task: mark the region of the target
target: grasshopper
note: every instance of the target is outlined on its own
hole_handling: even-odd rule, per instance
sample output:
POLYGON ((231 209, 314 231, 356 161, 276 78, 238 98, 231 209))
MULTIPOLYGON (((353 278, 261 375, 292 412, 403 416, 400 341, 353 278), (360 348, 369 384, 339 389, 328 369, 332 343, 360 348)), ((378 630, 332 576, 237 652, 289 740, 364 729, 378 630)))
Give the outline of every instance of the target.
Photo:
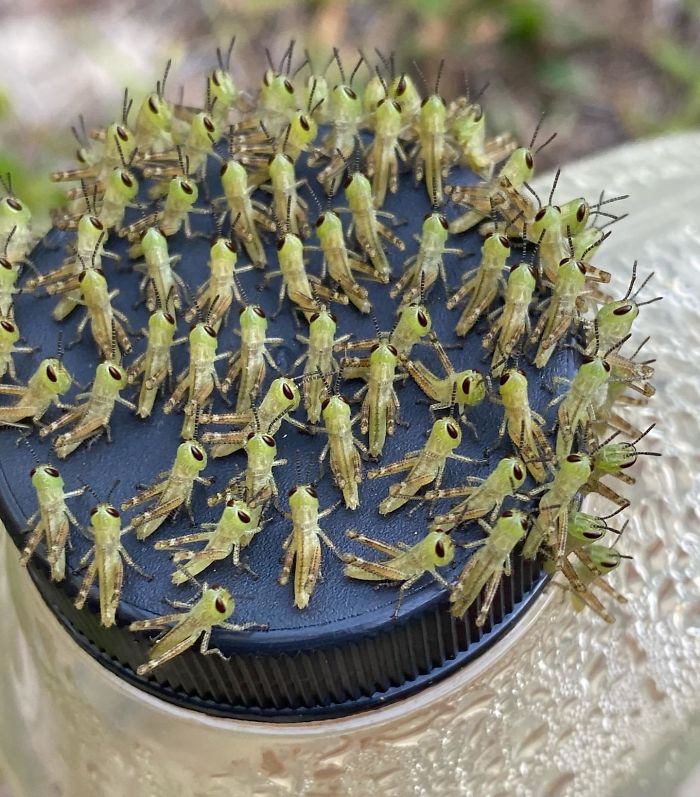
POLYGON ((52 404, 62 409, 68 408, 60 402, 59 397, 68 391, 73 381, 71 376, 65 368, 60 358, 48 358, 41 361, 35 372, 30 378, 26 386, 14 385, 0 385, 0 395, 10 395, 18 398, 14 405, 6 407, 0 407, 0 425, 18 426, 22 420, 29 418, 37 424, 52 404))

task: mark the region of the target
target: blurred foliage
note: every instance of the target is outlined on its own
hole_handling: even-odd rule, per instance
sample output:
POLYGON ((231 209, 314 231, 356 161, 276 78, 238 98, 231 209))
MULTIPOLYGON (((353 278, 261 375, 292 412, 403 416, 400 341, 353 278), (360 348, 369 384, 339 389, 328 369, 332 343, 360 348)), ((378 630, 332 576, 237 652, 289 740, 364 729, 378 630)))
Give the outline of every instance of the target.
POLYGON ((12 171, 17 188, 41 214, 58 194, 43 176, 49 168, 69 164, 74 144, 69 135, 55 136, 56 120, 66 132, 81 109, 89 113, 89 125, 113 115, 124 82, 137 95, 155 80, 169 54, 176 59, 168 91, 175 97, 180 84, 191 102, 201 97, 202 73, 211 66, 214 46, 237 34, 232 70, 240 83, 253 90, 265 65, 265 47, 278 59, 293 36, 297 39, 297 64, 305 44, 322 64, 337 44, 348 63, 356 58, 358 45, 371 57, 378 46, 384 53, 394 52, 397 64, 432 81, 440 58, 447 59, 440 91, 449 98, 465 91, 465 81, 474 93, 489 84, 483 100, 493 131, 512 129, 521 140, 528 140, 542 113, 546 112, 545 131, 559 130, 557 140, 542 153, 541 166, 550 167, 630 139, 700 125, 700 0, 425 0, 214 0, 160 0, 148 4, 132 0, 110 0, 97 4, 84 0, 33 0, 28 5, 6 4, 0 14, 0 25, 14 26, 0 57, 0 169, 12 171), (28 100, 34 95, 38 110, 35 120, 28 100), (66 75, 58 91, 55 84, 63 69, 66 75), (43 72, 36 65, 39 50, 43 60, 43 72))

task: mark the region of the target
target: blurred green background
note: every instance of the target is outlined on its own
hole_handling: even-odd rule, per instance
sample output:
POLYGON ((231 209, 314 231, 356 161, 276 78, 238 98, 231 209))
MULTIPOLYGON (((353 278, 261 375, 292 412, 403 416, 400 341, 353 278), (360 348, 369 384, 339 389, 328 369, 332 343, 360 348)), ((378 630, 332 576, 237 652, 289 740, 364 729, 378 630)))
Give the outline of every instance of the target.
POLYGON ((431 83, 440 58, 448 59, 440 90, 448 99, 464 91, 465 79, 474 91, 490 83, 483 100, 493 132, 513 130, 520 140, 528 140, 541 113, 547 112, 544 131, 559 130, 558 139, 541 154, 540 167, 552 167, 623 141, 696 125, 700 122, 700 0, 391 0, 387 2, 324 0, 169 0, 147 3, 130 0, 28 0, 0 3, 0 171, 12 171, 17 190, 40 215, 59 195, 44 175, 52 168, 71 165, 75 143, 68 130, 82 111, 89 127, 117 117, 123 86, 128 85, 138 101, 142 92, 152 87, 168 56, 175 60, 167 94, 176 99, 182 90, 187 101, 201 101, 205 71, 213 65, 215 47, 237 34, 232 68, 237 83, 254 90, 265 62, 265 46, 278 58, 294 36, 299 56, 306 45, 322 64, 333 46, 339 46, 348 64, 356 57, 356 46, 371 54, 374 47, 395 52, 398 64, 416 73, 414 60, 431 83))

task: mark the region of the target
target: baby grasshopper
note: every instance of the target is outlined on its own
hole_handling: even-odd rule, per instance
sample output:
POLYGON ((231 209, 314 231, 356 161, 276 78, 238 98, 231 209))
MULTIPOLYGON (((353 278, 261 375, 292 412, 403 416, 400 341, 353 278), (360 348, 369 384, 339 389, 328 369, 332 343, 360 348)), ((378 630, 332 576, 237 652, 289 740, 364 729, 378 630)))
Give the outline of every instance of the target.
POLYGON ((240 309, 240 330, 234 330, 241 338, 240 350, 230 359, 226 376, 222 383, 222 390, 225 395, 236 380, 240 381, 237 397, 235 411, 241 413, 248 411, 258 396, 266 375, 266 364, 274 369, 278 370, 268 350, 269 346, 279 345, 284 342, 282 338, 267 338, 267 319, 264 311, 259 305, 247 305, 240 309))
POLYGON ((396 419, 399 411, 399 402, 393 384, 397 378, 398 352, 394 345, 382 338, 378 337, 369 357, 344 359, 341 365, 344 377, 348 378, 346 369, 366 373, 367 383, 354 397, 358 398, 365 394, 360 415, 360 426, 362 434, 369 434, 369 455, 376 458, 381 455, 387 435, 392 436, 395 430, 396 419))
POLYGON ((220 235, 211 246, 209 263, 210 273, 209 277, 197 292, 194 305, 185 314, 185 320, 192 322, 198 310, 209 312, 209 324, 218 332, 222 323, 227 322, 229 311, 234 299, 241 303, 241 291, 237 281, 237 275, 252 270, 251 265, 236 269, 237 253, 233 239, 227 240, 220 235))
POLYGON ((28 538, 20 558, 20 564, 25 566, 41 541, 45 540, 46 550, 46 557, 50 567, 52 581, 61 581, 65 575, 65 547, 68 540, 70 523, 80 529, 80 525, 65 503, 66 499, 84 494, 84 488, 64 493, 64 482, 58 470, 50 464, 39 464, 29 473, 36 492, 39 509, 27 522, 30 527, 38 519, 28 538))
POLYGON ((266 50, 270 67, 264 74, 259 97, 259 107, 256 119, 261 121, 273 137, 278 137, 282 132, 290 117, 298 106, 294 87, 288 78, 289 74, 294 44, 292 40, 284 54, 276 70, 270 59, 269 51, 266 50), (286 68, 283 73, 285 59, 287 63, 286 68))
POLYGON ((128 383, 132 384, 141 376, 141 386, 136 413, 141 418, 150 417, 156 397, 166 377, 172 377, 172 367, 170 350, 173 345, 178 345, 187 339, 183 338, 174 341, 176 322, 174 316, 158 308, 149 318, 147 350, 134 361, 128 368, 128 383))
POLYGON ((172 131, 173 123, 173 106, 164 98, 165 86, 172 61, 167 61, 162 81, 157 81, 156 90, 145 97, 138 111, 134 126, 134 133, 135 145, 145 156, 170 150, 174 147, 174 143, 172 131))
POLYGON ((387 466, 368 472, 368 478, 372 479, 394 474, 406 470, 410 471, 406 478, 390 487, 389 494, 379 505, 379 514, 386 515, 401 507, 425 485, 432 483, 439 489, 447 459, 452 459, 466 463, 474 463, 473 459, 453 453, 461 442, 462 436, 460 426, 453 418, 441 418, 434 422, 428 439, 423 449, 409 453, 399 461, 387 466))
POLYGON ((7 373, 14 382, 16 379, 16 371, 13 359, 14 353, 21 353, 30 354, 35 350, 31 347, 14 345, 20 340, 19 330, 14 320, 0 317, 0 380, 7 373))
MULTIPOLYGON (((301 398, 299 390, 294 380, 284 377, 279 377, 273 381, 257 410, 258 416, 257 421, 252 410, 240 413, 229 413, 219 414, 201 413, 200 422, 204 424, 230 424, 243 426, 241 430, 230 432, 207 432, 202 437, 203 442, 214 444, 211 452, 213 457, 227 456, 243 447, 250 433, 257 429, 268 429, 268 435, 275 435, 283 419, 305 430, 305 426, 289 416, 289 412, 294 411, 299 405, 301 398)), ((252 500, 247 495, 247 501, 252 500)))
MULTIPOLYGON (((14 263, 6 257, 0 255, 0 317, 10 318, 13 314, 13 309, 14 295, 19 292, 16 284, 22 269, 21 263, 14 263)), ((5 252, 7 252, 9 240, 5 246, 5 252)))
POLYGON ((158 638, 150 650, 148 662, 137 668, 137 674, 143 676, 192 647, 202 634, 200 652, 204 655, 217 654, 222 655, 218 649, 209 647, 213 626, 219 626, 228 630, 241 631, 252 629, 264 630, 268 627, 254 623, 234 624, 226 622, 234 612, 236 602, 225 587, 216 586, 210 587, 205 583, 201 590, 201 594, 194 605, 173 602, 173 606, 186 610, 154 619, 133 622, 129 627, 131 631, 143 631, 175 624, 158 638))
POLYGON ((308 64, 310 74, 307 79, 303 93, 306 107, 312 109, 310 113, 318 124, 326 124, 332 121, 329 106, 329 93, 328 84, 325 74, 328 68, 335 58, 332 58, 321 72, 315 72, 309 51, 304 50, 305 60, 294 73, 295 77, 308 64))
POLYGON ((419 387, 434 403, 429 406, 432 411, 451 408, 453 401, 457 406, 462 422, 471 428, 477 437, 475 426, 466 419, 466 408, 480 404, 486 396, 486 383, 481 373, 472 369, 456 372, 437 336, 431 332, 430 341, 446 374, 442 379, 428 369, 421 360, 413 360, 403 354, 399 354, 400 363, 413 378, 419 387))
POLYGON ((540 546, 543 542, 554 551, 556 560, 562 562, 566 548, 568 524, 571 504, 582 487, 587 483, 592 471, 590 457, 577 453, 562 459, 552 481, 543 486, 544 491, 539 503, 538 512, 533 528, 523 549, 523 555, 527 558, 534 558, 540 546))
POLYGON ((69 410, 62 417, 40 430, 40 437, 44 438, 68 424, 73 424, 72 430, 57 437, 54 442, 54 448, 58 457, 64 459, 83 442, 91 438, 95 439, 105 432, 111 443, 110 421, 115 403, 120 403, 135 412, 135 405, 119 396, 120 391, 127 386, 126 372, 117 361, 111 359, 99 364, 96 369, 94 382, 89 392, 76 396, 77 400, 86 399, 83 403, 69 410))
POLYGON ((652 424, 632 442, 617 443, 612 441, 620 432, 615 432, 596 448, 591 453, 592 472, 585 488, 585 492, 596 492, 611 501, 621 508, 627 507, 630 502, 600 480, 606 476, 613 476, 628 485, 633 485, 636 480, 624 471, 635 464, 639 456, 661 456, 659 452, 641 451, 637 450, 636 444, 653 429, 656 424, 652 424))
POLYGON ((505 498, 516 495, 526 478, 525 466, 520 459, 512 457, 502 458, 486 479, 481 479, 472 476, 467 477, 468 485, 444 490, 432 490, 425 495, 426 500, 434 500, 440 498, 467 496, 464 500, 452 507, 447 513, 436 516, 431 525, 431 529, 438 529, 448 532, 460 525, 489 515, 492 521, 498 513, 505 498))
MULTIPOLYGON (((141 238, 139 244, 133 248, 143 254, 146 274, 141 282, 141 292, 146 288, 146 308, 152 313, 156 307, 156 296, 163 297, 165 301, 164 311, 173 315, 182 305, 180 290, 184 288, 184 281, 173 271, 172 266, 181 259, 180 255, 170 255, 167 238, 156 226, 147 228, 141 238)), ((136 265, 135 269, 142 270, 143 266, 136 265)))
POLYGON ((449 105, 449 130, 457 145, 459 153, 459 162, 486 178, 490 178, 495 164, 507 157, 517 146, 511 134, 500 135, 490 139, 486 139, 486 118, 482 108, 478 101, 485 88, 471 102, 468 95, 460 97, 449 105))
POLYGON ((358 486, 362 479, 362 465, 359 452, 368 453, 364 445, 354 438, 352 431, 353 421, 349 401, 337 393, 324 399, 321 405, 321 413, 328 438, 326 445, 322 451, 318 461, 322 462, 330 452, 330 464, 336 485, 342 493, 346 508, 353 510, 359 506, 358 486))
MULTIPOLYGON (((400 103, 402 110, 405 127, 415 127, 420 113, 421 105, 421 98, 414 82, 405 72, 394 77, 389 87, 388 93, 390 98, 400 103)), ((393 64, 391 68, 391 73, 394 74, 393 64)))
POLYGON ((94 540, 93 546, 81 560, 80 566, 85 567, 92 560, 86 571, 79 593, 75 601, 75 607, 82 610, 94 580, 98 578, 101 623, 105 628, 115 624, 116 613, 121 595, 123 583, 125 562, 144 578, 151 579, 133 560, 121 542, 121 537, 131 530, 132 526, 121 527, 121 516, 117 509, 109 503, 103 503, 94 507, 90 513, 91 527, 90 532, 94 540))
POLYGON ((186 562, 182 567, 173 573, 172 582, 177 585, 184 584, 190 576, 196 576, 215 562, 231 556, 235 567, 241 567, 240 555, 241 549, 249 545, 253 538, 261 529, 259 522, 244 501, 231 498, 226 503, 218 523, 206 523, 201 526, 204 531, 156 542, 155 546, 156 550, 178 549, 172 558, 175 563, 186 562), (206 542, 205 547, 197 551, 183 549, 181 546, 196 542, 206 542))
POLYGON ((353 531, 345 532, 348 537, 385 555, 388 558, 378 561, 369 561, 347 553, 342 557, 346 563, 344 570, 345 575, 351 578, 370 581, 400 582, 399 597, 393 616, 397 618, 404 594, 426 573, 446 589, 449 585, 435 568, 447 566, 454 560, 454 545, 448 533, 438 529, 430 532, 417 543, 410 547, 406 545, 393 546, 370 538, 353 531))
POLYGON ((459 290, 447 300, 447 308, 451 309, 469 295, 469 302, 462 312, 455 329, 458 335, 463 336, 469 332, 481 315, 485 314, 497 297, 499 285, 503 280, 503 270, 510 252, 510 242, 504 235, 490 234, 485 238, 482 248, 481 260, 476 275, 469 277, 470 271, 465 274, 463 283, 459 290))
POLYGON ((587 308, 586 293, 586 270, 583 263, 573 258, 565 258, 560 262, 550 298, 547 301, 547 308, 542 314, 529 339, 529 343, 540 342, 533 362, 539 368, 544 368, 554 351, 557 344, 564 336, 573 324, 587 308))
POLYGON ((546 478, 544 463, 553 463, 554 456, 542 427, 545 423, 544 419, 530 408, 528 396, 528 379, 522 371, 508 368, 499 379, 499 392, 504 408, 504 419, 499 430, 498 440, 507 431, 512 442, 519 452, 528 470, 536 481, 543 482, 546 478))
POLYGON ((275 224, 269 217, 265 206, 251 198, 251 194, 255 189, 255 185, 250 185, 245 167, 231 156, 229 160, 221 166, 220 175, 224 196, 232 221, 232 230, 241 241, 252 263, 258 268, 264 268, 267 262, 263 245, 257 228, 274 231, 275 224))
POLYGON ((422 101, 419 114, 418 131, 418 144, 412 154, 415 158, 415 171, 416 183, 424 179, 428 197, 436 204, 441 205, 443 201, 443 176, 446 176, 451 165, 457 160, 458 150, 453 145, 447 131, 447 110, 445 100, 438 92, 440 80, 444 65, 444 58, 440 63, 433 93, 422 101))
POLYGON ((296 236, 307 237, 311 233, 306 212, 308 208, 307 203, 298 196, 297 188, 305 183, 304 179, 297 182, 294 163, 289 155, 282 151, 272 157, 269 162, 268 169, 270 184, 260 187, 272 194, 272 212, 276 219, 286 219, 288 231, 296 236))
POLYGON ((235 43, 235 35, 230 41, 225 59, 220 48, 216 48, 218 68, 214 69, 207 77, 207 95, 210 99, 210 114, 217 128, 221 128, 228 124, 230 108, 235 107, 240 110, 244 109, 242 92, 237 88, 230 74, 230 63, 233 47, 235 43))
POLYGON ((320 305, 309 321, 309 336, 296 335, 297 339, 308 348, 291 367, 295 369, 305 360, 304 374, 307 378, 303 382, 304 404, 309 422, 316 423, 321 419, 321 403, 325 396, 326 387, 322 378, 313 378, 317 375, 329 375, 338 371, 338 365, 333 354, 344 346, 350 338, 350 334, 335 339, 337 319, 324 305, 320 305))
POLYGON ((480 518, 478 522, 487 535, 484 539, 469 543, 464 547, 479 547, 478 551, 470 558, 458 579, 450 595, 451 610, 454 617, 463 617, 468 609, 477 599, 483 588, 487 588, 475 624, 481 628, 486 622, 490 609, 503 575, 510 576, 511 570, 511 555, 514 549, 530 529, 530 519, 523 513, 516 510, 505 510, 492 527, 480 518))
POLYGON ((360 171, 355 171, 346 178, 344 185, 346 197, 352 217, 352 226, 355 230, 355 236, 360 246, 369 258, 375 270, 375 275, 380 282, 388 283, 391 273, 391 268, 381 242, 381 237, 385 238, 401 251, 405 249, 404 243, 382 223, 378 221, 378 215, 393 218, 391 214, 376 210, 371 185, 366 177, 360 171))
POLYGON ((368 291, 357 283, 352 273, 353 270, 376 278, 376 274, 373 268, 361 260, 359 256, 347 249, 344 237, 342 223, 337 214, 327 209, 319 217, 316 222, 316 228, 324 258, 324 263, 321 279, 323 280, 327 273, 333 283, 337 283, 349 300, 363 313, 370 313, 371 307, 368 297, 368 291))
POLYGON ((79 340, 88 321, 96 344, 105 360, 111 358, 119 362, 121 357, 121 352, 131 353, 132 347, 122 321, 126 324, 128 320, 124 314, 112 307, 111 300, 118 295, 119 290, 109 291, 107 281, 102 270, 93 267, 85 269, 80 273, 77 282, 82 298, 82 303, 86 306, 87 312, 77 328, 75 342, 79 340))
POLYGON ((49 358, 41 361, 35 372, 30 378, 26 386, 12 385, 0 385, 0 395, 9 395, 18 397, 14 406, 0 407, 0 425, 18 426, 22 420, 29 418, 34 422, 38 423, 52 403, 61 408, 66 408, 59 400, 60 396, 67 392, 72 383, 72 377, 65 368, 60 358, 49 358))
POLYGON ((9 263, 18 264, 26 261, 33 246, 35 237, 32 231, 32 214, 28 207, 13 194, 11 178, 8 172, 6 177, 0 176, 0 184, 7 194, 0 201, 0 249, 9 263))
POLYGON ((141 503, 157 498, 157 502, 154 507, 133 518, 132 525, 136 528, 137 538, 142 540, 154 533, 166 519, 170 515, 184 504, 191 517, 191 497, 195 481, 208 486, 211 481, 198 475, 207 465, 207 453, 196 440, 192 439, 181 443, 178 447, 172 469, 156 477, 166 476, 166 478, 145 489, 121 505, 121 510, 125 511, 141 503))
POLYGON ((490 372, 495 376, 500 376, 508 359, 530 327, 529 309, 536 286, 536 272, 530 264, 522 262, 511 268, 506 287, 504 306, 495 312, 496 319, 493 323, 489 332, 482 340, 483 347, 487 349, 495 346, 490 372))
POLYGON ((393 194, 398 190, 398 159, 405 161, 406 156, 399 143, 399 135, 404 125, 401 106, 397 101, 386 98, 378 103, 375 113, 375 131, 366 160, 366 169, 368 177, 372 180, 373 203, 376 209, 382 207, 388 189, 393 194))
POLYGON ((583 590, 571 591, 571 603, 575 611, 580 612, 586 605, 590 608, 604 620, 611 624, 615 622, 615 618, 606 610, 592 592, 591 587, 597 587, 612 597, 619 603, 626 603, 627 599, 605 581, 603 577, 617 568, 625 557, 612 547, 593 544, 586 547, 580 561, 573 565, 577 580, 582 584, 583 590))
POLYGON ((320 574, 321 558, 320 539, 340 558, 340 554, 333 543, 319 526, 319 521, 335 510, 336 504, 319 513, 318 494, 312 485, 295 485, 288 493, 292 523, 293 527, 283 546, 285 553, 279 583, 283 586, 288 583, 293 565, 294 567, 294 606, 301 610, 307 607, 320 574))
POLYGON ((407 304, 415 300, 419 296, 423 297, 430 289, 440 276, 447 289, 447 280, 443 260, 443 254, 462 254, 462 250, 454 248, 445 247, 449 229, 447 219, 434 207, 433 212, 425 216, 421 236, 416 238, 420 243, 419 252, 405 261, 403 275, 390 291, 390 296, 395 297, 405 291, 401 304, 407 304))
POLYGON ((216 361, 229 357, 229 351, 216 355, 217 343, 217 333, 208 323, 198 322, 192 329, 189 335, 189 364, 187 370, 180 375, 172 394, 162 409, 165 414, 170 414, 184 398, 186 393, 188 398, 184 411, 185 415, 181 435, 184 440, 190 439, 194 436, 197 414, 210 397, 215 386, 223 396, 223 391, 215 367, 216 361))

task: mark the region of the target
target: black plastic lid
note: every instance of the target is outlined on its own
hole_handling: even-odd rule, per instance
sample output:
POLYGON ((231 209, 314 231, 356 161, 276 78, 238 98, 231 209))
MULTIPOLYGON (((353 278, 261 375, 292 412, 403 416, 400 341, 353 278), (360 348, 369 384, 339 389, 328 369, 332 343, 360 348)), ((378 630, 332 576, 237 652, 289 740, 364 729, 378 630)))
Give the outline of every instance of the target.
MULTIPOLYGON (((107 630, 100 626, 96 587, 81 612, 72 605, 83 578, 78 566, 91 541, 73 529, 64 582, 50 583, 42 546, 28 568, 46 602, 80 645, 100 662, 131 683, 176 704, 217 715, 271 721, 307 720, 343 716, 387 703, 429 685, 475 658, 517 620, 544 584, 539 566, 514 555, 512 577, 504 578, 483 630, 474 625, 478 602, 461 621, 449 614, 447 592, 426 577, 405 597, 397 620, 392 617, 399 589, 345 578, 342 563, 323 545, 322 576, 306 611, 293 608, 293 586, 277 584, 283 543, 292 527, 272 509, 266 526, 243 552, 243 559, 257 576, 235 569, 229 559, 215 563, 199 579, 228 587, 238 603, 232 621, 267 623, 270 630, 239 634, 215 627, 211 641, 228 659, 201 655, 197 645, 142 679, 135 668, 146 661, 152 637, 127 630, 131 621, 173 612, 164 599, 186 601, 196 596, 193 585, 172 586, 169 552, 154 550, 153 542, 193 531, 184 512, 142 543, 129 533, 122 541, 135 561, 154 578, 148 582, 127 566, 116 626, 107 630)), ((39 460, 57 465, 69 491, 86 481, 104 499, 117 478, 121 479, 111 499, 117 506, 171 465, 180 440, 181 414, 164 416, 160 397, 150 420, 144 421, 117 405, 111 426, 112 445, 103 437, 60 462, 35 432, 30 439, 39 460)), ((341 550, 371 558, 372 553, 344 537, 349 527, 389 542, 416 543, 427 529, 429 507, 415 502, 384 518, 375 509, 397 477, 362 482, 359 509, 352 513, 341 506, 320 524, 341 550)), ((18 547, 23 546, 27 518, 37 509, 29 473, 35 462, 25 445, 15 446, 16 430, 0 428, 0 514, 18 547)), ((83 312, 78 310, 61 326, 50 318, 54 299, 22 294, 16 300, 16 318, 23 336, 41 352, 15 356, 19 379, 26 381, 41 358, 55 354, 60 328, 69 343, 83 312)), ((486 455, 484 450, 495 443, 503 409, 487 400, 468 414, 480 434, 478 440, 465 428, 459 454, 489 460, 481 465, 448 464, 442 486, 462 484, 467 474, 484 476, 513 449, 506 440, 486 455)), ((286 373, 303 350, 294 335, 306 333, 305 322, 294 317, 287 302, 275 320, 278 280, 258 291, 264 273, 256 270, 240 276, 249 300, 261 303, 271 318, 267 333, 286 341, 271 351, 280 369, 286 373)), ((326 435, 307 436, 284 424, 276 436, 278 455, 290 464, 274 469, 283 508, 288 509, 286 491, 297 481, 315 481, 326 435)), ((414 239, 432 205, 423 186, 414 187, 412 173, 401 177, 400 194, 388 197, 384 208, 397 214, 395 230, 407 245, 403 254, 386 244, 395 279, 401 274, 404 259, 418 250, 414 239)), ((403 425, 388 441, 380 464, 388 464, 424 444, 432 420, 423 394, 410 379, 397 384, 403 425)), ((434 329, 443 343, 464 345, 448 352, 456 368, 488 369, 481 346, 484 322, 463 341, 454 337, 454 325, 462 309, 445 310, 445 288, 438 282, 427 299, 434 329)), ((577 355, 572 349, 559 349, 543 373, 520 361, 529 376, 531 406, 553 423, 548 387, 555 375, 571 375, 577 355)), ((208 508, 205 498, 246 466, 243 452, 228 458, 210 460, 204 475, 217 479, 211 489, 195 485, 192 510, 198 523, 217 521, 222 507, 208 508)), ((206 279, 210 241, 178 234, 169 240, 171 254, 183 254, 176 270, 194 290, 206 279)), ((148 314, 143 304, 137 309, 139 276, 105 261, 110 288, 120 288, 114 306, 128 314, 133 330, 146 326, 148 314)), ((478 264, 481 237, 474 231, 448 239, 470 255, 444 257, 451 290, 458 286, 464 271, 478 264)), ((66 352, 65 365, 84 389, 90 384, 99 358, 88 331, 82 342, 66 352)), ((340 335, 374 336, 374 322, 351 307, 334 306, 340 335)), ((42 273, 60 264, 69 235, 53 231, 32 257, 42 273)), ((360 279, 368 290, 381 329, 391 328, 398 300, 389 299, 387 287, 360 279)), ((236 308, 219 335, 219 352, 238 347, 236 308)), ((327 466, 318 488, 322 510, 340 499, 327 466)), ((70 508, 87 528, 94 497, 87 493, 70 501, 70 508)), ((459 548, 453 565, 440 571, 454 581, 471 552, 459 548)), ((429 347, 419 346, 413 352, 434 370, 441 369, 429 347)), ((484 533, 474 524, 454 534, 456 541, 476 540, 484 533)), ((111 235, 106 246, 127 261, 125 241, 111 235)), ((174 374, 187 364, 187 345, 174 349, 174 374)), ((193 225, 210 239, 214 227, 207 217, 196 216, 193 225)), ((217 169, 210 168, 209 191, 214 198, 221 193, 217 169)), ((267 239, 268 271, 277 268, 273 237, 267 239)), ((310 272, 320 273, 320 252, 307 253, 310 272)), ((475 182, 471 173, 452 170, 451 182, 475 182)), ((134 340, 134 353, 124 360, 126 366, 145 348, 145 340, 134 340)), ((362 383, 345 383, 341 391, 349 397, 362 383)), ((313 220, 315 199, 302 187, 313 220)), ((318 191, 314 174, 299 169, 318 191)), ((187 334, 187 324, 179 318, 178 335, 187 334)), ((227 409, 217 395, 214 411, 227 409)), ((344 197, 338 194, 333 205, 344 206, 344 197)), ((304 420, 303 405, 294 416, 304 420)), ((81 391, 73 386, 68 401, 81 391)), ((275 374, 269 371, 263 391, 275 374)), ((446 207, 448 218, 459 210, 446 207)), ((124 525, 134 513, 124 513, 124 525)), ((239 252, 239 265, 248 262, 239 252)), ((45 420, 57 417, 52 409, 45 420)))

